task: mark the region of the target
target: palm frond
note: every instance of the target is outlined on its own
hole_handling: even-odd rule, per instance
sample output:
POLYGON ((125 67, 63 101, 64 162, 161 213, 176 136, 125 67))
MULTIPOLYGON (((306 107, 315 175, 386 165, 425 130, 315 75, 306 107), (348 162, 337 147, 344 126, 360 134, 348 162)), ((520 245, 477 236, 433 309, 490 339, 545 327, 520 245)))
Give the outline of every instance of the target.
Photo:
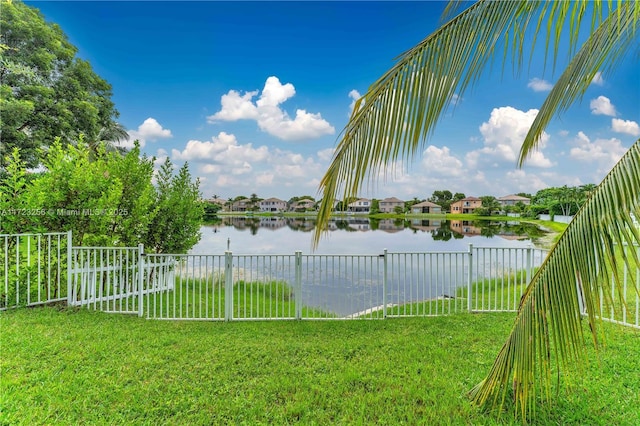
MULTIPOLYGON (((614 297, 606 288, 614 282, 618 303, 625 304, 626 296, 620 271, 620 261, 632 270, 640 268, 640 263, 635 250, 629 250, 627 255, 620 257, 618 246, 640 244, 640 232, 632 220, 640 214, 640 138, 603 180, 567 228, 533 278, 522 297, 514 327, 496 359, 488 376, 469 392, 474 404, 482 405, 489 404, 500 408, 510 393, 522 415, 531 414, 535 407, 534 401, 537 396, 549 399, 553 364, 559 369, 568 370, 580 366, 579 360, 583 359, 585 343, 582 331, 581 302, 585 307, 593 339, 597 343, 597 314, 601 305, 608 306, 614 303, 614 297)), ((640 290, 636 282, 635 294, 640 296, 640 290)))
MULTIPOLYGON (((610 14, 593 32, 573 58, 568 66, 557 81, 545 100, 529 130, 521 148, 519 159, 519 166, 523 165, 527 157, 536 149, 545 129, 553 117, 566 110, 577 100, 581 99, 598 71, 606 75, 628 55, 632 42, 637 41, 637 24, 640 17, 640 1, 622 3, 615 13, 610 14)), ((561 4, 570 2, 556 2, 561 4)), ((640 45, 636 45, 637 50, 640 45)))
MULTIPOLYGON (((504 63, 511 56, 518 71, 523 65, 525 40, 532 39, 530 51, 534 50, 538 33, 546 34, 546 51, 552 50, 555 62, 563 33, 577 34, 585 20, 585 10, 589 9, 592 14, 591 24, 593 29, 600 21, 598 17, 602 9, 601 2, 586 0, 571 2, 505 1, 480 0, 447 22, 413 48, 399 56, 395 65, 371 86, 361 99, 357 101, 350 120, 339 136, 339 141, 330 166, 321 181, 319 190, 323 193, 313 245, 317 245, 329 219, 333 202, 340 194, 342 199, 355 196, 365 180, 386 173, 385 166, 397 160, 410 160, 423 147, 442 115, 449 107, 454 95, 462 96, 469 87, 479 80, 501 42, 504 47, 504 63)), ((460 2, 454 1, 445 12, 446 17, 458 11, 460 2)), ((574 49, 578 41, 577 37, 569 37, 570 50, 574 49)))
POLYGON ((400 56, 396 65, 371 86, 365 95, 356 102, 351 118, 343 131, 331 164, 320 184, 323 194, 315 236, 315 244, 328 220, 329 206, 342 188, 342 198, 355 196, 362 183, 368 175, 376 175, 383 166, 401 157, 408 159, 417 152, 422 142, 433 130, 442 113, 449 105, 457 89, 459 95, 480 74, 490 57, 500 37, 514 22, 520 9, 529 7, 527 2, 502 2, 480 1, 464 11, 415 47, 400 56))

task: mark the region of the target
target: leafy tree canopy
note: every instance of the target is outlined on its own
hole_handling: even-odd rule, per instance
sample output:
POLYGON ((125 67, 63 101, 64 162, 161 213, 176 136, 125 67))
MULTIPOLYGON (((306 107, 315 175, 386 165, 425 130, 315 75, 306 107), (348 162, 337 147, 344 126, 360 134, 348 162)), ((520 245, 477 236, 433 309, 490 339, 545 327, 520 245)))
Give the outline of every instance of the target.
POLYGON ((25 162, 21 159, 16 147, 6 159, 6 176, 0 179, 0 209, 3 213, 0 225, 0 233, 41 232, 45 231, 54 232, 73 231, 74 244, 132 246, 143 243, 147 249, 159 252, 184 253, 199 240, 199 229, 203 211, 197 180, 193 183, 186 163, 174 177, 172 164, 167 160, 158 174, 157 187, 152 184, 154 159, 141 156, 138 144, 125 155, 107 151, 103 145, 99 146, 97 158, 91 158, 92 152, 81 136, 77 144, 64 147, 59 139, 52 144, 43 159, 45 170, 29 180, 25 162))
POLYGON ((63 145, 75 142, 80 134, 84 134, 89 145, 102 139, 122 139, 127 133, 114 121, 119 115, 111 99, 111 86, 94 72, 89 63, 76 57, 77 49, 71 44, 58 25, 46 23, 40 11, 17 1, 0 0, 0 99, 0 140, 0 169, 6 165, 4 160, 14 148, 18 148, 27 166, 33 167, 39 164, 41 159, 38 148, 51 145, 58 136, 63 145))

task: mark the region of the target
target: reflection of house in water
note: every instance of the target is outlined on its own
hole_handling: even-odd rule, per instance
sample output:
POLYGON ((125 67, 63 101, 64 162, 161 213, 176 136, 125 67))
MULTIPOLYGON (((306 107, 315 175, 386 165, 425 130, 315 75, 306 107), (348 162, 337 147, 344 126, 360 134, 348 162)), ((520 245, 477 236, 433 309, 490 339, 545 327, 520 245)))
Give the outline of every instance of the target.
POLYGON ((442 220, 430 220, 412 219, 410 227, 413 229, 418 230, 425 232, 431 232, 435 231, 440 228, 442 224, 442 220))
POLYGON ((337 225, 335 220, 330 220, 326 225, 325 230, 330 231, 335 231, 339 229, 339 228, 337 225))
POLYGON ((404 221, 397 221, 393 219, 383 219, 378 222, 378 230, 384 231, 389 233, 393 233, 398 232, 404 230, 404 221))
POLYGON ((349 228, 360 231, 367 231, 371 230, 371 228, 370 223, 368 218, 351 218, 347 220, 347 221, 349 228))
POLYGON ((481 235, 482 227, 473 226, 471 221, 454 220, 450 220, 449 222, 451 230, 460 234, 467 236, 476 236, 481 235))
POLYGON ((304 218, 296 218, 294 219, 287 219, 286 223, 291 229, 305 232, 312 231, 315 227, 315 222, 311 220, 307 220, 304 218))
POLYGON ((260 219, 259 226, 262 228, 266 228, 272 230, 283 228, 287 225, 286 219, 277 217, 264 217, 260 219))
POLYGON ((224 217, 223 223, 228 226, 230 225, 239 230, 243 230, 248 228, 255 223, 255 219, 251 218, 232 216, 228 217, 224 217))

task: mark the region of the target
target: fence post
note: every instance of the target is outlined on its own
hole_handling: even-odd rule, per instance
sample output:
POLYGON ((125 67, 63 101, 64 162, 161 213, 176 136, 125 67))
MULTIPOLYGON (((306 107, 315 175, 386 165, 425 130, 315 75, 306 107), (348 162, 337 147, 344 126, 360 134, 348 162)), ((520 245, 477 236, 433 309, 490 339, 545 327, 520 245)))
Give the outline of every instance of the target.
POLYGON ((145 272, 144 247, 142 243, 138 245, 138 266, 139 270, 138 283, 138 317, 143 317, 143 292, 145 272))
POLYGON ((530 243, 526 250, 526 263, 527 261, 526 270, 526 284, 528 285, 530 281, 531 277, 531 270, 533 266, 532 255, 532 246, 530 243))
POLYGON ((231 321, 233 317, 233 259, 232 252, 227 250, 225 253, 225 321, 231 321))
POLYGON ((295 251, 295 286, 294 295, 295 311, 296 319, 302 319, 302 302, 301 298, 302 288, 302 251, 295 251))
POLYGON ((73 257, 72 244, 73 246, 72 239, 72 232, 70 229, 67 233, 67 306, 72 306, 73 301, 72 292, 72 278, 73 262, 72 255, 73 257))
POLYGON ((388 252, 386 248, 383 251, 383 283, 382 281, 383 287, 383 319, 387 319, 387 302, 386 298, 387 294, 387 271, 388 273, 387 256, 388 252))
POLYGON ((473 244, 469 242, 468 257, 468 275, 467 292, 467 296, 468 310, 471 314, 472 310, 472 282, 473 260, 473 244))

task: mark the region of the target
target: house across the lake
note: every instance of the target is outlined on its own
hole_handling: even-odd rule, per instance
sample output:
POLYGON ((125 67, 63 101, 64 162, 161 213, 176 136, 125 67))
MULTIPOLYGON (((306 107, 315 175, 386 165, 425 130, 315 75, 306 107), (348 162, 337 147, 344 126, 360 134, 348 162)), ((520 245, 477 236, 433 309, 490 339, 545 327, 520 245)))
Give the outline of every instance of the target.
POLYGON ((291 211, 300 212, 312 210, 315 210, 315 201, 305 198, 294 202, 289 206, 289 210, 291 211))
POLYGON ((411 213, 416 214, 430 213, 431 214, 441 214, 442 210, 441 206, 429 201, 424 201, 420 203, 414 204, 411 208, 411 213))
POLYGON ((231 211, 234 212, 245 212, 251 210, 251 209, 253 205, 250 201, 249 199, 242 199, 234 202, 233 203, 231 207, 231 211))
POLYGON ((520 202, 524 204, 525 205, 530 205, 530 200, 529 198, 513 194, 509 195, 497 198, 498 202, 503 206, 515 206, 516 204, 520 202))
POLYGON ((456 214, 468 214, 472 213, 476 209, 482 207, 482 200, 477 197, 466 197, 462 199, 455 202, 451 204, 451 213, 456 214))
POLYGON ((404 201, 399 199, 395 197, 390 197, 379 201, 379 211, 382 213, 394 213, 396 207, 400 207, 404 210, 404 201))
POLYGON ((371 200, 364 198, 355 201, 349 204, 348 207, 347 211, 355 213, 369 213, 370 211, 371 204, 371 200))
POLYGON ((261 212, 282 212, 287 210, 287 202, 276 198, 269 198, 259 202, 259 208, 261 212))

